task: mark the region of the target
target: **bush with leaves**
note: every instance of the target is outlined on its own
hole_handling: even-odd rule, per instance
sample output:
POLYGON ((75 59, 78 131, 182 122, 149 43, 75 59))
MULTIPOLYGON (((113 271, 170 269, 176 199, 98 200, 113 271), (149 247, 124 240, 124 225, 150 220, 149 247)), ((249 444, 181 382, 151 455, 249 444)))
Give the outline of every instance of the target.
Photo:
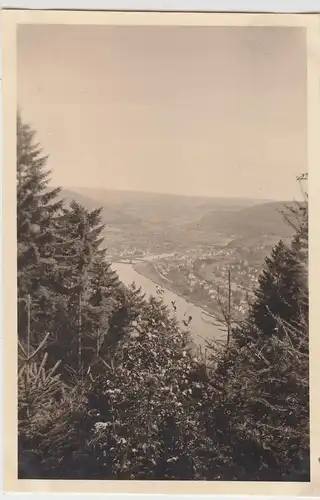
POLYGON ((86 449, 89 454, 85 465, 85 477, 100 479, 202 479, 206 477, 207 458, 212 449, 211 443, 207 438, 204 425, 199 416, 201 407, 202 391, 206 384, 206 375, 203 365, 196 360, 192 360, 188 353, 188 334, 179 330, 176 320, 170 316, 167 309, 159 298, 152 298, 140 306, 138 315, 131 323, 125 336, 107 351, 92 371, 92 380, 88 395, 90 412, 97 415, 92 422, 92 431, 86 449))

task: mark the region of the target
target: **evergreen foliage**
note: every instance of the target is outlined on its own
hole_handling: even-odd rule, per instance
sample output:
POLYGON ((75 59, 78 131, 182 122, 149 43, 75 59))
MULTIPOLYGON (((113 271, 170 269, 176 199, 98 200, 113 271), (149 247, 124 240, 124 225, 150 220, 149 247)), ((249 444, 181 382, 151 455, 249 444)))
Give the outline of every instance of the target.
POLYGON ((17 119, 17 236, 18 248, 17 265, 18 287, 18 309, 19 335, 20 339, 26 339, 28 314, 27 307, 27 297, 29 293, 32 297, 32 318, 33 340, 37 343, 37 337, 52 327, 52 290, 50 286, 50 279, 56 264, 53 257, 53 249, 56 236, 56 228, 55 219, 63 204, 56 199, 60 189, 51 190, 47 189, 50 172, 44 168, 48 157, 43 156, 41 148, 34 140, 34 133, 30 127, 22 123, 19 113, 17 119))
POLYGON ((33 478, 37 479, 46 478, 58 478, 64 475, 63 464, 73 461, 78 452, 79 442, 85 439, 87 431, 85 424, 86 414, 86 402, 81 386, 69 387, 62 382, 60 373, 57 373, 58 364, 50 369, 46 369, 47 354, 42 357, 41 363, 32 362, 26 363, 19 372, 18 381, 18 424, 19 428, 18 449, 19 454, 18 473, 20 479, 33 478))
POLYGON ((307 245, 307 213, 303 213, 301 224, 291 245, 287 246, 280 242, 274 249, 261 274, 255 300, 245 322, 233 330, 232 344, 221 356, 214 377, 216 392, 215 405, 210 409, 208 420, 222 448, 222 454, 232 458, 232 462, 227 461, 223 476, 226 480, 249 480, 253 478, 260 480, 309 480, 309 353, 308 330, 308 284, 305 278, 308 258, 307 245))

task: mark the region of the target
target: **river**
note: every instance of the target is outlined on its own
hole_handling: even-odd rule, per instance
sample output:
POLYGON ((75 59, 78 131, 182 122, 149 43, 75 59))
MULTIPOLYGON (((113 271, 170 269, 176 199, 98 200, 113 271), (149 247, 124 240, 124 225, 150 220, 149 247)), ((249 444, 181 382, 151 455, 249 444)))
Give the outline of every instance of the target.
MULTIPOLYGON (((204 310, 188 301, 171 291, 161 286, 161 288, 164 292, 162 297, 165 304, 173 311, 172 301, 175 303, 177 319, 181 322, 188 319, 190 315, 192 319, 189 326, 194 342, 204 348, 206 344, 206 340, 223 338, 225 336, 216 325, 212 324, 213 318, 204 310)), ((125 285, 130 286, 133 282, 147 296, 157 296, 157 290, 159 286, 148 278, 136 272, 132 265, 128 263, 123 263, 113 262, 112 269, 117 272, 119 278, 125 285)))

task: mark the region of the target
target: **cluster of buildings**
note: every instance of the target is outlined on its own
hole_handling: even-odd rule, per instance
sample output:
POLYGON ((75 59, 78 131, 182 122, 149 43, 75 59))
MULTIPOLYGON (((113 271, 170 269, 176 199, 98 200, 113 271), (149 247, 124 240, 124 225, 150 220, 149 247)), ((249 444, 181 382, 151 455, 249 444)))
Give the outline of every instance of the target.
POLYGON ((213 312, 220 308, 218 299, 227 302, 229 290, 228 276, 229 270, 231 275, 231 298, 232 308, 240 318, 247 312, 248 298, 256 287, 264 258, 263 254, 258 258, 254 258, 254 262, 250 262, 250 256, 246 255, 246 251, 241 252, 237 249, 231 248, 213 248, 202 250, 194 249, 184 253, 176 254, 169 259, 162 259, 155 264, 156 269, 161 276, 170 281, 173 287, 184 295, 190 300, 205 306, 213 312))

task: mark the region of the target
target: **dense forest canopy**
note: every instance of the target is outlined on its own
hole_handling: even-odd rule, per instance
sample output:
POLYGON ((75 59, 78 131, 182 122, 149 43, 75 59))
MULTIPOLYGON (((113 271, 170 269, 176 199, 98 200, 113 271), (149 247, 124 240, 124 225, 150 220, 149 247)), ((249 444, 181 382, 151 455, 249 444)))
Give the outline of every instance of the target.
POLYGON ((101 210, 85 208, 75 201, 63 201, 59 189, 50 190, 46 156, 37 142, 35 132, 17 116, 17 165, 18 315, 19 365, 18 386, 19 478, 92 479, 167 479, 309 481, 309 369, 308 346, 308 221, 307 202, 291 208, 290 223, 295 220, 295 234, 290 243, 279 242, 266 260, 245 321, 233 326, 228 345, 209 344, 206 360, 190 351, 190 332, 179 325, 174 315, 164 305, 160 296, 147 299, 139 289, 124 286, 106 261, 107 239, 103 246, 101 210))

